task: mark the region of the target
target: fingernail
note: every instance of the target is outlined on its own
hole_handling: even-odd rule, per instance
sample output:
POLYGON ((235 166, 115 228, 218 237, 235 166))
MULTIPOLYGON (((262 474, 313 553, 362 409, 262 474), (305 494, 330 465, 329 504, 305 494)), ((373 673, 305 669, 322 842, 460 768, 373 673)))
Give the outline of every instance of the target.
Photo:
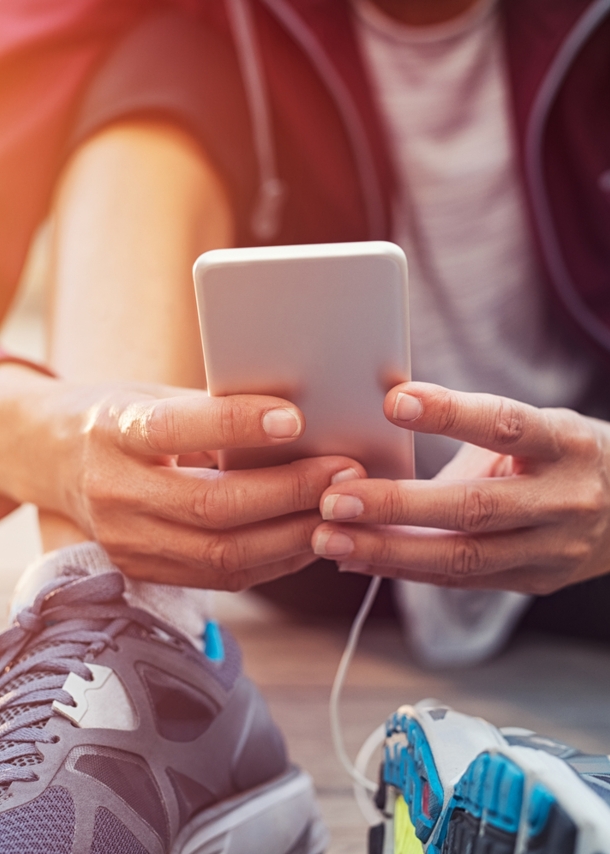
POLYGON ((353 468, 348 468, 338 472, 332 476, 331 480, 331 484, 336 484, 347 481, 360 478, 359 473, 353 468))
POLYGON ((333 495, 328 495, 324 500, 322 507, 322 518, 327 521, 330 520, 342 520, 354 518, 358 516, 363 512, 364 508, 363 502, 358 498, 354 496, 342 494, 337 494, 333 495))
POLYGON ((314 544, 314 553, 321 556, 327 556, 331 557, 350 554, 354 547, 354 543, 347 535, 337 532, 323 531, 317 534, 314 544))
POLYGON ((301 431, 301 421, 293 410, 282 408, 267 411, 262 420, 262 425, 264 430, 269 437, 281 439, 296 437, 301 431))
POLYGON ((423 413, 423 405, 419 399, 411 395, 404 393, 399 393, 396 399, 393 414, 393 419, 404 421, 412 421, 418 418, 423 413))
POLYGON ((354 561, 346 561, 338 563, 338 568, 340 572, 349 572, 370 574, 372 571, 372 566, 364 562, 354 561))

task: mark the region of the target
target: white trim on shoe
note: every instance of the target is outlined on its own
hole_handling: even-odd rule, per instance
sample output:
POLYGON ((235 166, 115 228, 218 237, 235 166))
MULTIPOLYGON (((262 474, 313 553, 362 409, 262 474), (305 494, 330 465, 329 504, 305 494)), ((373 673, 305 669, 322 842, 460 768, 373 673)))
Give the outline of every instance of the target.
POLYGON ((498 728, 484 719, 460 713, 434 699, 419 701, 415 706, 404 706, 399 709, 397 714, 405 713, 420 724, 428 741, 440 780, 445 790, 445 801, 449 800, 453 791, 453 787, 465 771, 472 760, 482 752, 508 746, 498 728))
MULTIPOLYGON (((578 828, 578 836, 575 854, 610 854, 610 808, 579 776, 565 761, 542 750, 518 746, 513 746, 506 749, 500 749, 498 752, 514 762, 526 773, 526 790, 524 794, 524 806, 527 807, 532 790, 536 784, 541 784, 550 791, 557 803, 578 828)), ((527 839, 527 823, 522 819, 516 845, 515 854, 522 854, 526 851, 527 839)))
POLYGON ((278 854, 323 854, 328 844, 328 836, 316 803, 313 782, 309 774, 293 767, 287 774, 271 783, 197 814, 183 829, 172 846, 171 854, 278 854))

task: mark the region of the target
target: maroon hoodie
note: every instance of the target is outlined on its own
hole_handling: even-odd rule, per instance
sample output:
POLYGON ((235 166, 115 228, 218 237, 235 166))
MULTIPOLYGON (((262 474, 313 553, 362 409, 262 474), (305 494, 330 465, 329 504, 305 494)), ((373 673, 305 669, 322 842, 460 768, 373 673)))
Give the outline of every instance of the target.
MULTIPOLYGON (((47 212, 56 178, 74 142, 73 129, 95 74, 147 20, 168 23, 159 45, 160 57, 176 29, 166 14, 178 10, 193 38, 193 67, 186 51, 183 66, 170 73, 196 73, 201 81, 202 119, 196 130, 230 190, 236 215, 239 244, 306 242, 387 238, 391 235, 390 211, 395 184, 382 124, 354 36, 348 0, 251 0, 256 47, 262 64, 267 115, 252 92, 247 42, 235 44, 224 0, 4 0, 0 7, 0 312, 10 303, 32 234, 47 212), (271 209, 278 178, 284 190, 278 219, 261 226, 266 190, 270 190, 271 209)), ((610 354, 610 0, 505 0, 501 3, 516 136, 532 226, 551 290, 562 309, 598 349, 610 354)))

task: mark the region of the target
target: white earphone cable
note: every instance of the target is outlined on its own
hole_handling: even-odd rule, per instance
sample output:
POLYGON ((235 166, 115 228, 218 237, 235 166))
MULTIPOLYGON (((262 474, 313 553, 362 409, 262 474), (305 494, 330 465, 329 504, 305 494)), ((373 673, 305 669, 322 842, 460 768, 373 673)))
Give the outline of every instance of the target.
MULTIPOLYGON (((346 646, 340 661, 331 691, 329 709, 332 740, 338 759, 346 771, 358 787, 372 793, 377 790, 377 783, 368 779, 365 775, 366 766, 362 771, 350 759, 345 748, 339 713, 340 699, 345 680, 357 646, 363 626, 371 609, 380 586, 381 578, 376 576, 372 579, 362 603, 351 627, 346 646)), ((365 814, 365 818, 370 822, 370 814, 365 814)), ((357 796, 359 804, 362 800, 357 796)), ((365 746, 369 744, 368 739, 365 746)))

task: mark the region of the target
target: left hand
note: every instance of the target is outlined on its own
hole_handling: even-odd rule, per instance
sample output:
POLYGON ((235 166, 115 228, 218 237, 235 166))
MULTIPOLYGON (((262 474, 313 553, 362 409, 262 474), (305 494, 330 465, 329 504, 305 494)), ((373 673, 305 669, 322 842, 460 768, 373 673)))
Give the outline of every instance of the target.
POLYGON ((398 426, 425 433, 442 434, 467 443, 433 481, 354 480, 329 487, 322 496, 320 508, 325 522, 316 528, 312 541, 316 553, 339 561, 343 570, 428 582, 444 586, 512 590, 542 595, 571 584, 610 572, 610 424, 563 409, 542 409, 493 395, 455 392, 426 383, 406 383, 391 390, 383 407, 387 418, 398 426))

